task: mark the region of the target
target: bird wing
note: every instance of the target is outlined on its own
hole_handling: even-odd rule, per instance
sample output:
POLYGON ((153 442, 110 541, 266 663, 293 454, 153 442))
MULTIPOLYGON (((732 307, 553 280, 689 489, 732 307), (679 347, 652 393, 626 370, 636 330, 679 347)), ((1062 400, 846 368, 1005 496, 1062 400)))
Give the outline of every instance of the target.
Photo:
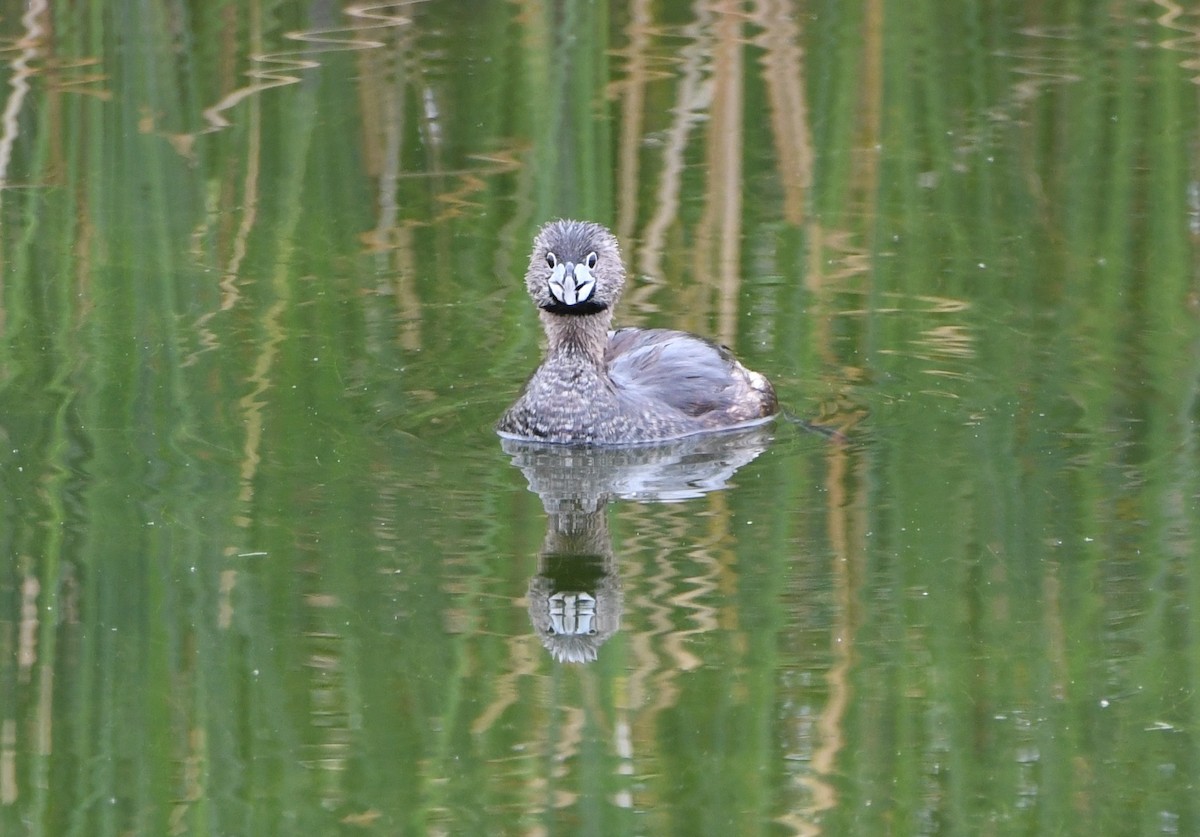
POLYGON ((736 383, 745 374, 728 349, 698 336, 674 330, 625 328, 611 333, 606 355, 609 376, 619 392, 635 400, 651 399, 663 402, 687 415, 697 417, 713 411, 732 409, 738 389, 736 383))

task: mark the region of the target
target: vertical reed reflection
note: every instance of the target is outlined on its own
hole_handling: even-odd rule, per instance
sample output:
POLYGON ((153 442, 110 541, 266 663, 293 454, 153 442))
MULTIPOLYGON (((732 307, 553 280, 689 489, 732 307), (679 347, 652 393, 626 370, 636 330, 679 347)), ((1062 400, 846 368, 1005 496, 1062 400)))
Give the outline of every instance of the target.
POLYGON ((809 126, 803 53, 800 43, 801 32, 797 17, 801 10, 787 0, 761 0, 755 3, 750 19, 760 31, 754 41, 764 52, 761 60, 763 81, 769 103, 771 124, 778 162, 777 168, 783 189, 783 217, 793 226, 800 226, 805 220, 806 204, 813 174, 813 152, 809 126))
POLYGON ((704 209, 697 226, 695 274, 700 282, 715 286, 717 311, 716 336, 727 345, 736 345, 736 328, 741 271, 743 138, 743 11, 738 0, 717 0, 712 7, 715 19, 712 63, 713 95, 706 138, 706 182, 704 209))
POLYGON ((621 103, 616 172, 617 181, 616 224, 614 228, 619 241, 630 242, 633 238, 637 215, 641 169, 640 158, 645 137, 646 90, 651 79, 650 50, 653 40, 650 29, 652 22, 650 0, 632 0, 625 35, 629 44, 618 54, 625 58, 622 67, 623 78, 616 88, 616 94, 621 103))
POLYGON ((329 4, 116 3, 27 5, 0 20, 6 45, 0 143, 0 593, 0 833, 79 834, 376 830, 382 833, 759 831, 773 823, 806 834, 997 830, 1116 833, 1200 831, 1192 735, 1200 710, 1194 665, 1200 601, 1192 558, 1199 540, 1196 13, 1182 5, 927 4, 747 2, 570 2, 353 4, 339 20, 329 4), (635 277, 619 319, 713 333, 773 375, 796 414, 826 409, 854 440, 831 445, 779 424, 774 445, 728 492, 671 506, 615 505, 609 521, 626 595, 622 627, 588 668, 558 668, 531 632, 527 603, 543 512, 497 454, 490 423, 533 364, 540 335, 519 282, 531 227, 554 213, 615 220, 635 277))
POLYGON ((12 161, 13 147, 20 135, 20 118, 30 92, 29 80, 37 71, 33 65, 42 55, 47 28, 48 5, 46 0, 30 0, 21 19, 25 34, 16 45, 17 52, 10 63, 11 75, 9 82, 11 89, 0 112, 0 210, 3 205, 4 188, 10 185, 8 175, 12 161))
MULTIPOLYGON (((669 124, 663 131, 662 158, 653 200, 648 210, 651 216, 641 231, 639 249, 628 257, 635 272, 644 280, 642 284, 628 289, 624 294, 626 316, 651 309, 650 298, 665 285, 662 265, 667 234, 678 221, 681 189, 689 138, 704 117, 712 95, 711 80, 705 77, 704 68, 711 46, 712 32, 706 3, 694 5, 696 18, 681 28, 679 35, 685 42, 680 51, 681 58, 678 71, 670 77, 675 89, 669 124)), ((619 220, 618 228, 628 230, 639 215, 636 207, 624 207, 625 220, 619 220)), ((633 177, 652 177, 649 172, 639 174, 640 170, 632 173, 627 171, 618 173, 618 181, 625 181, 633 177)), ((632 155, 624 155, 618 164, 627 165, 637 159, 632 155)), ((647 20, 644 25, 649 28, 654 22, 647 20)))

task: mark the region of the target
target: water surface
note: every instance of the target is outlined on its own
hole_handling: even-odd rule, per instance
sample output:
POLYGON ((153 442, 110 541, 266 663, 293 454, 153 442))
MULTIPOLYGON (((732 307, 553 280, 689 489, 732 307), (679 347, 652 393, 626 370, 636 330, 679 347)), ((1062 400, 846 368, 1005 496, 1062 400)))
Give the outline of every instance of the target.
POLYGON ((0 831, 6 834, 1192 834, 1200 831, 1200 535, 1199 16, 1171 3, 1096 4, 819 2, 227 3, 112 2, 88 8, 0 1, 0 690, 0 831), (534 230, 557 215, 597 219, 619 233, 631 275, 620 324, 682 327, 717 338, 774 380, 789 415, 758 433, 625 454, 512 449, 491 428, 538 360, 540 329, 520 281, 534 230))

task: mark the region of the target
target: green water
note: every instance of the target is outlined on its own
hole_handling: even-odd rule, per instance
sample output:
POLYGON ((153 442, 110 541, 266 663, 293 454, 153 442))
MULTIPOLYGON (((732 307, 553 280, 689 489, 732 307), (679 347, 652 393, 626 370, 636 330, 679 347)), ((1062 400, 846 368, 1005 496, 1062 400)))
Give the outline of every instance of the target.
POLYGON ((0 833, 40 835, 581 834, 1200 834, 1200 13, 1169 2, 648 2, 424 2, 375 6, 293 2, 0 2, 0 833), (682 327, 721 339, 774 381, 792 419, 714 449, 558 456, 504 449, 490 427, 537 362, 541 333, 520 279, 534 229, 559 214, 601 220, 619 233, 633 280, 616 315, 621 324, 682 327), (593 662, 558 662, 536 610, 556 588, 596 594, 593 662))

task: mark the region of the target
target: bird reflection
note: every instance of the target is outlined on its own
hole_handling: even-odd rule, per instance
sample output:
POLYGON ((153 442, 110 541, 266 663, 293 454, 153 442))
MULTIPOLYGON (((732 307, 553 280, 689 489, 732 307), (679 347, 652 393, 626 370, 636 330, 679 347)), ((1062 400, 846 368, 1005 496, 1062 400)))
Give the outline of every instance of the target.
POLYGON ((619 629, 623 608, 623 597, 618 564, 607 522, 607 504, 613 500, 635 500, 643 502, 679 502, 726 488, 735 472, 760 454, 771 440, 770 427, 755 427, 739 431, 686 438, 665 443, 622 448, 579 448, 504 439, 501 446, 525 475, 531 491, 539 495, 547 515, 547 531, 528 590, 530 621, 541 642, 557 662, 587 663, 596 660, 600 647, 619 629))
POLYGON ((589 662, 596 659, 598 649, 619 627, 623 604, 622 590, 603 503, 589 511, 581 507, 564 508, 560 498, 559 509, 549 512, 546 538, 539 553, 537 573, 530 580, 528 592, 529 616, 536 633, 554 658, 561 662, 589 662))

